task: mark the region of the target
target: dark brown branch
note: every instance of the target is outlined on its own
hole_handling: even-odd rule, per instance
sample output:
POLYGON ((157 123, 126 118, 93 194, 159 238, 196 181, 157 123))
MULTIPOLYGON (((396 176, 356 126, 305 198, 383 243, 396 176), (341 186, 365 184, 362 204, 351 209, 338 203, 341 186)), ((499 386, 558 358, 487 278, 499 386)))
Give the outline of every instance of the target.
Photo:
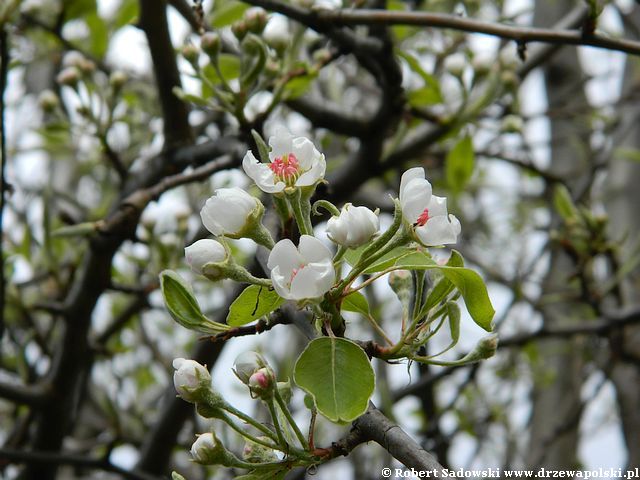
POLYGON ((38 384, 30 385, 25 385, 18 383, 14 383, 0 382, 0 397, 11 401, 18 404, 22 404, 32 406, 39 406, 46 402, 50 393, 48 389, 43 385, 38 384))
POLYGON ((198 19, 195 14, 193 8, 189 4, 187 0, 168 0, 168 2, 185 20, 190 25, 194 32, 201 33, 202 29, 206 28, 206 25, 201 25, 198 19))
POLYGON ((581 31, 561 30, 507 25, 476 20, 453 15, 425 12, 388 11, 362 9, 358 10, 324 10, 317 12, 317 18, 321 21, 329 22, 341 25, 412 25, 484 34, 515 41, 519 43, 539 42, 560 45, 568 45, 589 46, 627 53, 634 55, 640 55, 640 42, 624 39, 616 39, 597 34, 585 35, 581 31))
POLYGON ((164 127, 165 147, 170 148, 191 142, 192 134, 188 119, 189 112, 186 104, 173 94, 174 87, 181 87, 181 82, 168 26, 166 10, 166 0, 140 0, 140 17, 139 24, 146 35, 152 60, 163 116, 164 127))
POLYGON ((330 105, 321 105, 309 100, 300 98, 293 100, 287 101, 287 105, 291 108, 304 116, 317 128, 327 128, 334 132, 344 135, 359 137, 366 135, 369 131, 370 121, 350 115, 345 112, 330 105))
POLYGON ((6 449, 0 449, 0 468, 11 463, 18 464, 22 463, 26 464, 51 465, 67 465, 94 470, 99 470, 118 474, 121 478, 133 480, 159 480, 157 477, 143 473, 127 470, 110 463, 107 459, 91 458, 84 455, 65 453, 55 453, 35 451, 29 451, 6 449))
POLYGON ((376 442, 407 467, 422 471, 433 471, 442 472, 443 468, 437 460, 396 424, 390 420, 371 403, 366 413, 353 422, 351 430, 347 436, 340 440, 333 443, 331 447, 324 449, 316 449, 316 454, 326 458, 333 458, 347 455, 360 444, 372 441, 376 442))

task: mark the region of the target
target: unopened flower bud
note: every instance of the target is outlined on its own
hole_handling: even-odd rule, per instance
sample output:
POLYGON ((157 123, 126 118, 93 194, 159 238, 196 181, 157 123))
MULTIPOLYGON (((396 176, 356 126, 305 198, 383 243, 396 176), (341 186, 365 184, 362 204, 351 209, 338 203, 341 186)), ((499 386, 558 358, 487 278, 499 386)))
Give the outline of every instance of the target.
POLYGON ((464 72, 467 62, 464 54, 460 53, 455 53, 448 56, 444 61, 444 67, 447 72, 456 77, 461 77, 464 72))
POLYGON ((177 358, 173 360, 173 366, 176 370, 174 373, 173 379, 175 388, 180 397, 191 403, 196 403, 202 400, 211 389, 211 377, 209 371, 202 365, 195 361, 182 358, 177 358))
POLYGON ((264 367, 252 374, 249 379, 248 384, 251 394, 255 398, 262 398, 264 399, 273 397, 274 392, 274 388, 276 384, 275 373, 268 367, 264 367))
POLYGON ((199 53, 199 48, 192 44, 187 44, 182 47, 181 53, 183 57, 196 69, 198 65, 199 53))
POLYGON ((352 248, 360 246, 370 241, 379 229, 379 220, 377 214, 363 206, 354 207, 348 202, 342 209, 339 216, 334 216, 329 219, 327 226, 327 234, 331 240, 340 245, 352 248))
MULTIPOLYGON (((274 450, 267 447, 249 440, 245 444, 242 455, 244 460, 251 463, 268 463, 276 461, 278 458, 274 450)), ((262 436, 257 439, 265 441, 272 441, 268 437, 262 436)))
POLYGON ((278 52, 281 52, 287 48, 291 39, 288 22, 287 18, 281 15, 273 15, 266 25, 262 36, 267 44, 278 52))
POLYGON ((240 20, 233 23, 231 27, 231 31, 238 40, 238 41, 242 41, 248 32, 249 30, 247 23, 243 20, 240 20))
POLYGON ((62 63, 63 67, 73 67, 80 68, 81 63, 85 60, 84 55, 77 51, 71 51, 66 53, 63 59, 62 63))
POLYGON ((110 76, 109 80, 111 87, 115 90, 120 90, 128 80, 127 74, 119 70, 115 70, 110 76))
POLYGON ((192 446, 190 452, 195 462, 204 465, 213 465, 232 466, 237 465, 238 459, 232 453, 228 451, 216 436, 212 432, 200 434, 192 446))
POLYGON ((78 68, 83 74, 88 75, 92 74, 96 69, 96 64, 92 61, 88 59, 84 58, 79 62, 77 66, 78 68))
POLYGON ((51 90, 48 89, 41 92, 38 100, 39 104, 43 111, 49 113, 55 110, 59 106, 60 102, 58 96, 51 90))
POLYGON ((250 351, 251 352, 244 352, 236 358, 233 371, 238 378, 248 386, 250 377, 257 371, 260 369, 268 366, 267 361, 258 353, 250 351))
POLYGON ((264 29, 267 23, 268 18, 265 10, 259 7, 252 7, 247 10, 244 15, 244 20, 246 24, 248 31, 256 34, 260 34, 264 29))
POLYGON ((218 241, 211 239, 202 239, 197 241, 193 244, 185 248, 185 257, 187 262, 193 271, 202 275, 204 266, 208 263, 217 263, 222 262, 227 258, 227 253, 223 245, 218 241))
POLYGON ((80 74, 79 70, 75 67, 68 67, 60 71, 56 78, 56 80, 60 85, 67 86, 74 88, 76 87, 80 78, 80 74))
POLYGON ((474 71, 476 76, 484 76, 490 71, 495 60, 493 56, 487 53, 479 53, 473 57, 472 64, 474 71))
POLYGON ((523 129, 523 121, 521 117, 516 115, 508 115, 503 118, 501 127, 501 131, 505 133, 521 133, 523 129))
POLYGON ((206 32, 201 36, 201 40, 200 44, 202 49, 209 57, 214 58, 219 54, 221 47, 221 40, 219 34, 212 32, 206 32))
POLYGON ((507 90, 512 90, 516 88, 519 84, 519 77, 514 71, 508 70, 502 72, 500 76, 502 82, 504 86, 507 90))

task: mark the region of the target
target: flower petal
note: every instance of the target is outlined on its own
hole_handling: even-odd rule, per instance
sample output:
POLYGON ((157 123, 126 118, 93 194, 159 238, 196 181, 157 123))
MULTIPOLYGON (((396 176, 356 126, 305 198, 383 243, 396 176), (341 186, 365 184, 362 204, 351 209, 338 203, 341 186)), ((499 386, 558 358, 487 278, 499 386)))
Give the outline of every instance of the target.
POLYGON ((275 176, 267 164, 261 163, 257 160, 251 151, 248 151, 243 160, 242 165, 245 172, 256 184, 261 190, 267 193, 275 193, 283 191, 285 187, 284 182, 275 182, 275 176))
POLYGON ((304 260, 304 265, 313 262, 332 261, 332 256, 331 252, 321 241, 314 237, 309 235, 301 235, 299 243, 299 248, 298 248, 300 255, 304 260))
POLYGON ((321 297, 325 293, 331 288, 335 280, 335 272, 331 260, 327 261, 311 263, 300 270, 294 278, 291 284, 291 295, 294 299, 298 300, 321 297))
POLYGON ((320 155, 316 162, 312 165, 310 169, 301 175, 296 181, 295 185, 300 187, 313 185, 319 180, 323 178, 325 174, 326 168, 326 163, 324 155, 320 153, 320 155))
POLYGON ((446 197, 441 197, 432 195, 429 203, 427 207, 429 213, 429 217, 447 216, 447 201, 446 197))
POLYGON ((291 152, 295 155, 303 171, 308 170, 317 162, 321 155, 310 140, 304 137, 295 137, 292 142, 292 148, 291 152))
POLYGON ((404 185, 404 189, 400 190, 400 201, 404 217, 411 223, 415 223, 424 210, 428 206, 431 199, 432 188, 430 183, 425 178, 415 178, 404 185))
POLYGON ((291 275, 285 276, 281 273, 279 266, 275 266, 271 271, 271 278, 273 286, 278 295, 283 298, 288 299, 292 299, 292 297, 289 288, 289 282, 291 275))
POLYGON ((456 243, 458 235, 460 231, 460 222, 452 215, 453 219, 443 216, 437 216, 429 219, 424 226, 416 228, 415 231, 422 243, 426 246, 435 246, 456 243))
POLYGON ((285 128, 281 126, 276 128, 275 134, 269 138, 269 145, 272 150, 270 154, 271 161, 286 154, 292 153, 292 143, 294 136, 285 128))
POLYGON ((294 270, 300 267, 306 263, 291 240, 287 239, 282 239, 273 248, 270 253, 267 264, 268 268, 272 270, 279 266, 279 273, 286 278, 286 283, 288 283, 294 270))

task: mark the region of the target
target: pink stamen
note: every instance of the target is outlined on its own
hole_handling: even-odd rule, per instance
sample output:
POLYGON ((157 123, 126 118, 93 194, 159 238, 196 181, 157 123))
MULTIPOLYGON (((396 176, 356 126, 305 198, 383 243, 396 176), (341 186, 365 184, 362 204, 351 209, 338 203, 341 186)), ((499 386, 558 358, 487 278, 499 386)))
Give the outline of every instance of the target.
POLYGON ((274 160, 268 165, 276 177, 286 182, 296 178, 300 172, 299 162, 294 154, 287 154, 274 160))
POLYGON ((430 218, 428 209, 426 207, 422 213, 421 213, 416 222, 417 227, 418 226, 424 226, 430 218))
POLYGON ((298 268, 294 268, 291 275, 290 282, 289 281, 290 285, 293 281, 295 277, 299 272, 302 268, 305 268, 302 266, 298 268))

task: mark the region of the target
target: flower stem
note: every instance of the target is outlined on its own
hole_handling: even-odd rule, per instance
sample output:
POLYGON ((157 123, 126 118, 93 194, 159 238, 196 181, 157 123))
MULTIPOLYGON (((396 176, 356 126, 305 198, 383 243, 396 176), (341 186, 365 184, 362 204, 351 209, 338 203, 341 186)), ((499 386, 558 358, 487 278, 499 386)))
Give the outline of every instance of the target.
POLYGON ((289 446, 286 440, 283 435, 282 428, 280 424, 274 402, 272 397, 264 401, 267 405, 272 418, 275 429, 278 439, 279 444, 288 452, 289 446))
POLYGON ((288 422, 293 430, 301 445, 305 450, 309 450, 309 445, 306 439, 300 430, 292 416, 286 404, 279 391, 275 388, 275 399, 286 418, 288 422))
MULTIPOLYGON (((273 449, 279 450, 285 452, 287 451, 286 446, 275 445, 269 442, 263 440, 252 435, 244 430, 239 426, 226 414, 222 413, 219 418, 229 425, 230 427, 243 437, 253 442, 264 446, 268 448, 273 449)), ((274 433, 269 431, 271 437, 274 433)))
POLYGON ((254 419, 248 415, 229 404, 225 403, 223 407, 226 411, 240 419, 248 424, 249 424, 275 441, 277 440, 274 434, 270 429, 258 422, 254 419))

